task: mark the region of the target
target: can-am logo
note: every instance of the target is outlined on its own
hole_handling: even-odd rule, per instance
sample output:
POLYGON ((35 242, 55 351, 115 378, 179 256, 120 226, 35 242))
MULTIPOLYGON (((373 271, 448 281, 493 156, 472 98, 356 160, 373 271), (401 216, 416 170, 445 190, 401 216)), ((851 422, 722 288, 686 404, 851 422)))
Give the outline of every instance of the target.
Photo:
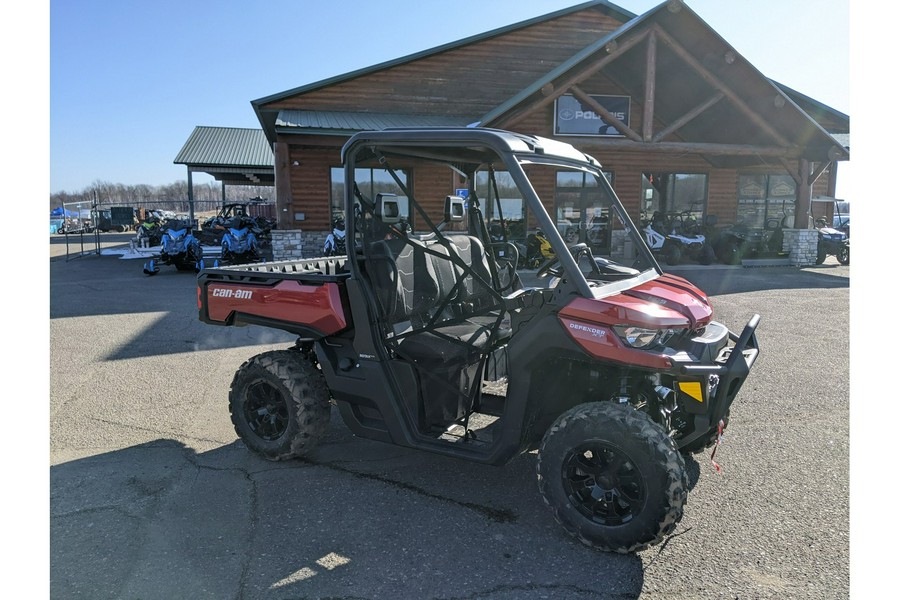
POLYGON ((213 290, 212 295, 213 297, 243 299, 251 299, 254 292, 250 290, 234 289, 218 288, 213 290))
POLYGON ((576 323, 569 323, 568 327, 573 330, 586 332, 595 337, 603 337, 607 334, 605 330, 576 323))

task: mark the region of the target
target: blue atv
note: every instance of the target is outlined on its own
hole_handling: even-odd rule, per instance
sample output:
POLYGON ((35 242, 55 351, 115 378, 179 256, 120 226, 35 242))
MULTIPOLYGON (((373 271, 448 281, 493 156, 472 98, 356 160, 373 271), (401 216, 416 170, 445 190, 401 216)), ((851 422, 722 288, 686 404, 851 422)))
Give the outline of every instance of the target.
POLYGON ((149 276, 158 274, 160 265, 174 265, 178 271, 197 271, 201 268, 203 252, 199 242, 193 235, 191 223, 177 219, 169 221, 163 226, 161 252, 144 264, 143 272, 149 276))

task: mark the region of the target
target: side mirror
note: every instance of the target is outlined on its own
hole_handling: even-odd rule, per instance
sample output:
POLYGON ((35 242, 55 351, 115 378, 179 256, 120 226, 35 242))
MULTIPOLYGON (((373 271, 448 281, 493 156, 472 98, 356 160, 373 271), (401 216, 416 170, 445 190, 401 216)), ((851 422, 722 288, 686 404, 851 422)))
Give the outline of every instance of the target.
POLYGON ((389 224, 397 224, 400 220, 400 212, 399 203, 395 194, 389 193, 378 193, 376 196, 374 213, 376 217, 380 219, 382 223, 389 224))
POLYGON ((448 196, 445 198, 444 209, 444 222, 460 222, 464 220, 466 216, 465 201, 462 197, 456 196, 448 196))

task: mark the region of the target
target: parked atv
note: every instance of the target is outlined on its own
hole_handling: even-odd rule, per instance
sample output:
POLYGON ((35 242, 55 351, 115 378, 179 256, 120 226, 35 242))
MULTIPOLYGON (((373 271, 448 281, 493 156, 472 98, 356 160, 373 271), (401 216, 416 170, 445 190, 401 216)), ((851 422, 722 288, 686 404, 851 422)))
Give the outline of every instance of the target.
POLYGON ((140 224, 136 226, 136 236, 135 240, 139 248, 149 248, 158 246, 162 243, 164 226, 166 221, 158 211, 149 211, 146 217, 140 224))
POLYGON ((818 240, 816 264, 822 264, 829 255, 835 256, 841 265, 850 265, 850 244, 848 235, 845 233, 827 225, 827 220, 823 218, 816 219, 815 225, 818 232, 818 240))
POLYGON ((526 237, 524 259, 525 267, 531 269, 535 269, 547 261, 556 257, 555 252, 550 242, 540 227, 526 237))
POLYGON ((237 202, 224 205, 216 215, 205 220, 196 236, 204 246, 221 246, 222 240, 235 218, 243 218, 251 221, 255 236, 259 245, 264 246, 270 242, 271 232, 276 226, 275 221, 261 216, 254 217, 250 215, 250 208, 255 202, 237 202))
MULTIPOLYGON (((441 220, 431 195, 421 198, 399 184, 418 225, 414 233, 400 226, 398 197, 380 193, 371 199, 349 184, 344 200, 348 236, 356 249, 345 256, 204 269, 198 279, 199 319, 221 326, 266 325, 297 334, 296 346, 261 353, 240 365, 230 385, 228 408, 237 434, 249 449, 273 461, 309 455, 324 436, 334 402, 343 421, 356 436, 489 465, 503 465, 517 455, 537 450, 537 486, 556 521, 578 541, 601 550, 628 553, 662 542, 682 518, 689 488, 683 453, 697 452, 717 443, 728 421, 729 409, 758 358, 755 314, 738 335, 714 319, 707 295, 687 280, 663 272, 594 159, 559 141, 483 128, 371 130, 354 135, 341 150, 347 180, 374 167, 385 169, 400 183, 396 169, 430 169, 465 175, 469 199, 447 195, 441 220), (538 271, 550 286, 524 287, 516 275, 515 251, 501 256, 494 250, 474 182, 497 168, 510 175, 529 215, 541 229, 554 254, 538 271), (579 174, 602 191, 613 242, 607 254, 596 256, 586 242, 568 247, 536 191, 560 171, 579 174)), ((703 508, 715 511, 727 510, 727 503, 703 508)))
POLYGON ((701 246, 705 243, 701 235, 699 240, 692 236, 688 236, 672 233, 672 226, 668 218, 662 213, 656 210, 650 219, 643 218, 641 222, 641 230, 646 244, 653 253, 664 258, 666 264, 673 266, 680 264, 686 251, 694 245, 701 246))
POLYGON ((677 214, 669 215, 667 220, 668 230, 668 236, 671 247, 667 257, 667 263, 671 265, 678 265, 684 256, 703 265, 710 265, 715 259, 715 252, 705 236, 701 231, 691 211, 685 211, 677 214))
POLYGON ((193 236, 191 223, 177 219, 166 222, 162 230, 162 241, 160 253, 144 264, 143 271, 148 276, 156 275, 160 269, 160 265, 174 265, 178 271, 197 271, 201 263, 203 254, 199 241, 193 236))

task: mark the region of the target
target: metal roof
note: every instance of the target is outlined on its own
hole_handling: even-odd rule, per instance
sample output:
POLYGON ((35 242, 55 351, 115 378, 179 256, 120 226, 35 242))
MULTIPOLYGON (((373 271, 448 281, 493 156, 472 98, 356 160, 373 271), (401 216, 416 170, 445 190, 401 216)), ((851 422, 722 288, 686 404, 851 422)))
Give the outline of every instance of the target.
POLYGON ((261 129, 197 126, 192 133, 176 157, 173 163, 187 165, 189 172, 205 172, 224 184, 239 185, 274 185, 274 155, 268 140, 261 129))
POLYGON ((377 131, 390 128, 423 127, 448 127, 465 126, 471 121, 469 117, 357 112, 310 110, 280 110, 275 123, 276 129, 282 129, 295 133, 345 135, 362 131, 377 131))
POLYGON ((274 156, 270 145, 262 129, 197 126, 176 157, 173 163, 191 166, 204 166, 253 167, 274 169, 274 156))

